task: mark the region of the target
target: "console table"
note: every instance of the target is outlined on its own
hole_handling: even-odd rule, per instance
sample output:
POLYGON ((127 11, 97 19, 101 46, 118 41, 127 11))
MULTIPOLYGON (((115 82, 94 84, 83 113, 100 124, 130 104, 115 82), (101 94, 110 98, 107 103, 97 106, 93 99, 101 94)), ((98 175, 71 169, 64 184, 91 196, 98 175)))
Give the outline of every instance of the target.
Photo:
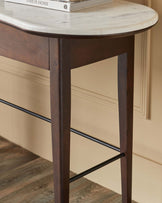
POLYGON ((52 141, 54 169, 54 193, 55 203, 69 203, 69 183, 90 173, 118 159, 121 159, 122 191, 122 203, 131 203, 132 179, 132 142, 133 120, 133 98, 134 64, 134 34, 142 32, 152 27, 158 20, 158 14, 153 10, 145 6, 120 0, 115 0, 111 3, 77 12, 69 13, 22 5, 4 2, 0 0, 0 55, 30 64, 50 71, 51 112, 51 119, 47 118, 4 100, 1 97, 0 102, 49 122, 52 124, 52 141), (93 137, 70 127, 71 96, 70 83, 71 81, 70 70, 79 67, 109 58, 114 56, 118 56, 118 84, 119 106, 120 144, 120 148, 93 137), (70 145, 70 131, 78 134, 86 138, 108 147, 119 152, 118 155, 69 179, 70 145))

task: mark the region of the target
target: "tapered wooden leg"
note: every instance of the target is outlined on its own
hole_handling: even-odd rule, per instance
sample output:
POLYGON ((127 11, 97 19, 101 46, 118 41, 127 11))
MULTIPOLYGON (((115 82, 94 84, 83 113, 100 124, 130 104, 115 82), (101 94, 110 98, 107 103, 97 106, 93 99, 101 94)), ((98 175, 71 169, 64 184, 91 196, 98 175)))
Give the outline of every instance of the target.
POLYGON ((126 156, 121 159, 121 165, 122 187, 122 202, 125 203, 131 203, 132 195, 132 153, 133 121, 133 96, 134 74, 134 39, 132 39, 128 52, 123 54, 118 57, 118 84, 119 106, 119 112, 120 134, 120 146, 122 154, 124 152, 126 156))
POLYGON ((70 151, 70 103, 71 105, 70 99, 71 95, 70 94, 70 68, 68 60, 68 46, 63 39, 56 39, 50 38, 50 78, 51 108, 52 130, 52 143, 53 151, 54 173, 54 189, 55 203, 69 203, 69 173, 70 151))

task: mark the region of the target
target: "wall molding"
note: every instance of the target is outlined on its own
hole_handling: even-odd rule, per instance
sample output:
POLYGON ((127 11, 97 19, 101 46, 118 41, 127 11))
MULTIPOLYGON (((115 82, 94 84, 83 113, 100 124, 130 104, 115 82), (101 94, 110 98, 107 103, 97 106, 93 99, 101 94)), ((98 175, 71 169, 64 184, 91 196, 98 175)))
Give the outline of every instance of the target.
POLYGON ((148 31, 141 34, 140 33, 141 39, 141 43, 140 41, 141 47, 140 45, 141 51, 141 60, 140 58, 141 63, 140 67, 141 67, 142 78, 141 95, 141 104, 136 110, 146 119, 150 119, 150 81, 151 83, 150 76, 150 44, 151 39, 150 35, 150 31, 148 31))
MULTIPOLYGON (((140 89, 138 92, 140 100, 139 104, 134 104, 134 109, 136 113, 140 118, 149 119, 150 115, 150 42, 151 40, 150 35, 150 31, 148 31, 143 33, 136 36, 136 41, 135 45, 136 51, 135 61, 139 60, 138 61, 138 63, 135 63, 135 69, 136 67, 140 69, 140 73, 142 80, 138 81, 140 82, 140 89)), ((72 93, 76 96, 83 98, 92 102, 96 102, 108 107, 116 109, 118 105, 118 100, 115 98, 99 94, 98 92, 93 91, 76 86, 72 84, 72 93)))
POLYGON ((30 80, 30 82, 34 82, 39 84, 49 86, 50 82, 49 81, 49 71, 38 68, 31 65, 20 62, 18 62, 12 59, 6 58, 2 56, 0 56, 1 65, 2 63, 3 65, 4 66, 0 66, 0 71, 15 76, 28 80, 30 80))

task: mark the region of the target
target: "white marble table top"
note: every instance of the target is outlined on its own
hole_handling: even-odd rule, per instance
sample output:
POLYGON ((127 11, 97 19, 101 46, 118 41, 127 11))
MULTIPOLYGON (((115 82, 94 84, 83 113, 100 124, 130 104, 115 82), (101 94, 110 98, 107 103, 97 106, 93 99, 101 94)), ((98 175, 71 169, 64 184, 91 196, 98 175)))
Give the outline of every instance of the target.
POLYGON ((142 5, 129 2, 121 0, 114 0, 113 2, 100 6, 71 13, 67 13, 60 11, 53 10, 35 7, 18 4, 11 3, 0 0, 0 21, 17 27, 23 30, 33 32, 46 33, 62 35, 89 36, 105 36, 112 35, 123 34, 131 32, 137 32, 144 29, 148 28, 154 25, 158 20, 158 14, 152 9, 142 5))

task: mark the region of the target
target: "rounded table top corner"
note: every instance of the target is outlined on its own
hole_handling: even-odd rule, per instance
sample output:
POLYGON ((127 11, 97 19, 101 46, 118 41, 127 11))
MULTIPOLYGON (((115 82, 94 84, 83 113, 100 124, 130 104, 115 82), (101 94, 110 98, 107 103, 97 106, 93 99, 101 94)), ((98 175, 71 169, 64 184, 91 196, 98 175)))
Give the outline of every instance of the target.
POLYGON ((34 33, 39 33, 39 35, 76 36, 74 37, 95 37, 125 35, 132 35, 141 31, 148 29, 154 25, 158 22, 158 14, 153 9, 143 5, 121 0, 114 0, 106 4, 87 9, 82 10, 75 12, 68 13, 60 11, 36 7, 13 3, 8 2, 4 2, 4 0, 0 0, 0 22, 11 25, 27 32, 34 33))

